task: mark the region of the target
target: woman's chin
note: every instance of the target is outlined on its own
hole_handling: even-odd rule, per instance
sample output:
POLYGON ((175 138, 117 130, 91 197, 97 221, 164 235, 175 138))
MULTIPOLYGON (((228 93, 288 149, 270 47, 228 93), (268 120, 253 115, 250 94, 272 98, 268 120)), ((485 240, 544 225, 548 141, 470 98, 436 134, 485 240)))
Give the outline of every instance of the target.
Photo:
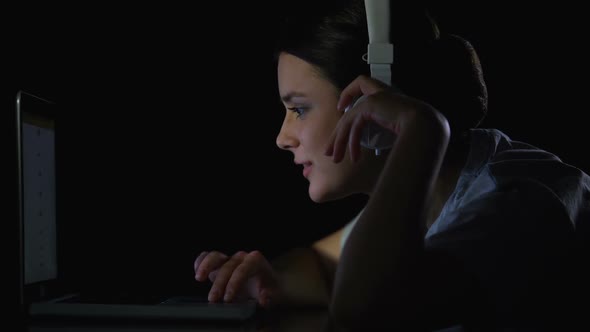
POLYGON ((311 200, 316 203, 322 203, 327 201, 322 197, 318 197, 311 194, 309 195, 311 200))
POLYGON ((325 202, 325 191, 320 189, 322 189, 323 188, 318 188, 318 186, 314 186, 311 182, 308 191, 309 196, 312 201, 316 203, 320 203, 325 202))

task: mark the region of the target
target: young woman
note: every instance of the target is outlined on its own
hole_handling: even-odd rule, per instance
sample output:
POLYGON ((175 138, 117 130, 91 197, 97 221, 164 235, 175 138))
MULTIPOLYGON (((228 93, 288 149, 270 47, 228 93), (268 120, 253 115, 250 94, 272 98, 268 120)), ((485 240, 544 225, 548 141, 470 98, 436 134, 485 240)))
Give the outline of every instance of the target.
POLYGON ((469 42, 457 36, 443 34, 422 8, 391 2, 391 20, 395 59, 392 68, 392 88, 371 77, 365 57, 369 38, 363 1, 332 1, 289 20, 279 42, 277 68, 279 93, 285 107, 285 117, 276 141, 279 148, 291 152, 309 182, 309 197, 318 204, 360 193, 371 197, 360 215, 346 228, 318 242, 311 248, 294 250, 276 262, 268 262, 260 252, 239 252, 230 256, 216 251, 201 253, 195 261, 196 280, 213 282, 209 297, 211 301, 234 301, 245 295, 255 298, 264 306, 286 303, 328 305, 334 326, 362 330, 363 326, 411 326, 423 329, 485 327, 537 327, 576 308, 569 300, 577 293, 582 242, 574 231, 589 219, 590 178, 578 168, 562 162, 557 156, 525 143, 513 140, 497 129, 477 129, 487 110, 487 93, 478 56, 469 42), (360 145, 360 138, 367 123, 375 123, 395 136, 394 146, 378 155, 360 145), (344 112, 361 94, 367 97, 348 111, 344 112))

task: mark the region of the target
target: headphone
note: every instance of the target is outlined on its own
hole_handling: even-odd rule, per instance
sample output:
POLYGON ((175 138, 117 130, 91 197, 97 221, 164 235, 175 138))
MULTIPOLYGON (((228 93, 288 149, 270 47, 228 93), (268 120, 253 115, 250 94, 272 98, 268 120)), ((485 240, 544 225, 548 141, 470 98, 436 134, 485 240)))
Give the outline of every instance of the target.
MULTIPOLYGON (((391 86, 391 67, 394 57, 394 46, 390 40, 390 0, 364 0, 367 19, 369 42, 367 49, 366 60, 370 67, 371 77, 391 86)), ((396 135, 372 122, 368 122, 363 129, 361 137, 361 146, 366 148, 375 150, 375 155, 380 155, 380 150, 392 148, 396 135)), ((354 106, 366 98, 363 94, 344 110, 346 112, 353 108, 354 106)))

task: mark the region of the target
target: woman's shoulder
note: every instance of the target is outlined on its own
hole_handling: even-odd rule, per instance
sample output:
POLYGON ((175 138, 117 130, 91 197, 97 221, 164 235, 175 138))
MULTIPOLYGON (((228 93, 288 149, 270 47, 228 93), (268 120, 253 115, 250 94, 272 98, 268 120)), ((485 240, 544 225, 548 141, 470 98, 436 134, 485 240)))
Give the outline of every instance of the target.
MULTIPOLYGON (((481 129, 472 131, 472 145, 469 159, 454 191, 428 236, 457 225, 481 219, 489 219, 497 227, 501 225, 496 220, 519 219, 537 214, 548 216, 550 208, 576 226, 582 222, 588 223, 590 216, 590 177, 580 169, 562 162, 556 155, 526 143, 513 140, 500 131, 491 129, 481 129)), ((502 224, 515 226, 525 226, 522 221, 515 221, 502 224)))
POLYGON ((524 142, 513 140, 499 131, 495 131, 494 135, 499 136, 495 150, 486 166, 487 175, 495 184, 496 191, 505 192, 513 192, 517 190, 522 193, 517 196, 532 202, 536 200, 538 208, 542 202, 551 200, 559 202, 567 211, 572 221, 579 219, 582 213, 587 220, 590 207, 590 176, 578 167, 564 162, 555 154, 524 142))
POLYGON ((575 196, 583 196, 590 191, 590 176, 578 167, 565 163, 555 154, 530 144, 512 139, 501 131, 494 129, 479 129, 472 132, 472 145, 469 162, 471 166, 466 168, 473 181, 469 184, 476 184, 483 178, 494 185, 489 188, 496 190, 510 186, 525 185, 529 183, 536 183, 533 187, 540 191, 548 190, 554 194, 558 199, 567 200, 575 196))
POLYGON ((562 165, 565 168, 576 168, 576 167, 565 163, 554 153, 541 148, 533 144, 520 140, 514 139, 500 130, 491 128, 492 129, 471 129, 470 142, 471 146, 470 157, 482 159, 489 164, 505 166, 518 166, 524 164, 532 165, 535 164, 545 164, 549 163, 562 165))

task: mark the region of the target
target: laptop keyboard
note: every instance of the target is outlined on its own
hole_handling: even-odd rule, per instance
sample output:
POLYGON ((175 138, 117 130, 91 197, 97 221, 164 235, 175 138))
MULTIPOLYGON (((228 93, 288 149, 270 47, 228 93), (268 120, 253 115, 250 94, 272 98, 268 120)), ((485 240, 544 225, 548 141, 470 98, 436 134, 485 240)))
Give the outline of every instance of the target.
POLYGON ((126 304, 151 305, 161 303, 170 298, 170 296, 137 294, 114 294, 112 295, 96 294, 77 295, 58 301, 61 303, 75 303, 98 304, 126 304))

